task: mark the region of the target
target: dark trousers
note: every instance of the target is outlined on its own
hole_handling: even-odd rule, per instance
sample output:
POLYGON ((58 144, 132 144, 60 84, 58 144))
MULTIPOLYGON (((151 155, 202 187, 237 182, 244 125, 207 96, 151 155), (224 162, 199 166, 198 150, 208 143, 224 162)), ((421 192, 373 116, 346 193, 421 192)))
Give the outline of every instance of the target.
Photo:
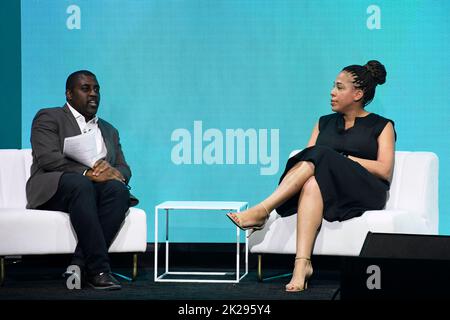
POLYGON ((108 253, 108 249, 120 228, 130 204, 130 195, 128 190, 123 183, 116 180, 111 180, 106 182, 94 183, 86 177, 78 173, 64 173, 60 179, 58 189, 54 196, 47 202, 38 209, 61 211, 69 213, 71 223, 77 236, 78 240, 77 246, 72 261, 73 264, 77 264, 85 267, 89 276, 103 272, 111 272, 110 267, 108 253))

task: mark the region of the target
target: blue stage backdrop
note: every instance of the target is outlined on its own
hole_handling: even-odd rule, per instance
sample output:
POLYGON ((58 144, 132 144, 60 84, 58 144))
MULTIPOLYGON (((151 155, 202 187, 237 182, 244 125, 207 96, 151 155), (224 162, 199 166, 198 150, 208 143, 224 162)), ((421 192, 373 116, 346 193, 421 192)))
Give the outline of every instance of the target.
MULTIPOLYGON (((82 1, 22 0, 22 69, 23 75, 22 148, 30 148, 30 124, 39 108, 64 105, 65 78, 76 69, 89 69, 97 75, 102 93, 99 115, 119 129, 123 148, 133 172, 132 191, 141 201, 140 205, 148 214, 148 240, 153 241, 154 205, 167 200, 213 200, 246 201, 252 206, 274 190, 291 150, 305 147, 313 127, 321 115, 332 113, 329 102, 332 83, 343 66, 363 63, 374 58, 385 64, 388 74, 386 83, 378 88, 376 98, 366 109, 395 120, 398 135, 397 150, 432 151, 440 157, 440 234, 450 234, 450 175, 449 102, 450 48, 449 1, 381 1, 216 0, 82 1)), ((171 219, 172 239, 177 242, 233 242, 235 234, 224 214, 181 212, 171 219)))

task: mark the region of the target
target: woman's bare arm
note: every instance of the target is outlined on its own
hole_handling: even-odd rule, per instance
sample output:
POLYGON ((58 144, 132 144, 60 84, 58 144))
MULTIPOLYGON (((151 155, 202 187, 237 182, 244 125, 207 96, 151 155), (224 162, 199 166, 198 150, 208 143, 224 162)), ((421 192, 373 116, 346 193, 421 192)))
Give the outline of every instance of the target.
POLYGON ((391 181, 393 170, 394 165, 395 143, 395 135, 393 126, 391 122, 388 122, 378 138, 378 149, 377 160, 370 160, 359 158, 353 156, 349 156, 348 158, 359 163, 370 172, 375 175, 387 181, 391 181))
POLYGON ((319 131, 318 124, 317 122, 313 129, 311 136, 307 145, 307 147, 310 147, 315 145, 317 138, 319 134, 319 131))

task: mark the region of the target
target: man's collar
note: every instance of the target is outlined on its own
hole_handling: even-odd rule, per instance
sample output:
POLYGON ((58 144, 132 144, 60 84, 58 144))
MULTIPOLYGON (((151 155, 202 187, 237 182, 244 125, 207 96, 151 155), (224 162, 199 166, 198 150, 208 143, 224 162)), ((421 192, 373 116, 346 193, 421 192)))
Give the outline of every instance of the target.
MULTIPOLYGON (((77 110, 72 107, 69 102, 66 102, 67 105, 69 109, 72 113, 76 120, 78 120, 78 118, 82 117, 83 120, 85 121, 85 120, 84 116, 80 114, 77 110)), ((95 124, 98 122, 98 118, 96 114, 89 122, 91 122, 95 124)))

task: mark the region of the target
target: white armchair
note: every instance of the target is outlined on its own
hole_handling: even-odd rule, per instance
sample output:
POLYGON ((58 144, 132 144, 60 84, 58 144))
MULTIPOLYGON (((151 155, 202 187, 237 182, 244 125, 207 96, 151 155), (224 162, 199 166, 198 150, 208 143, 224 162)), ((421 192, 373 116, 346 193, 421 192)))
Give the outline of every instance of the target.
MULTIPOLYGON (((341 222, 329 222, 324 220, 315 244, 313 255, 358 256, 368 232, 415 234, 438 234, 439 211, 438 206, 438 157, 433 152, 414 152, 396 151, 393 180, 391 186, 387 203, 384 210, 367 211, 362 216, 341 222)), ((296 214, 288 217, 281 217, 273 210, 264 229, 254 234, 249 240, 250 252, 258 254, 258 278, 262 280, 262 253, 289 254, 295 254, 296 244, 296 214)), ((291 157, 296 154, 298 150, 291 152, 291 157)))
MULTIPOLYGON (((0 150, 0 284, 2 283, 5 275, 4 257, 14 255, 65 254, 73 253, 77 242, 76 235, 72 227, 67 213, 56 211, 34 210, 26 209, 26 199, 25 186, 30 173, 30 169, 32 161, 31 149, 16 150, 10 149, 0 150)), ((137 252, 146 252, 147 238, 146 213, 141 209, 133 207, 129 209, 127 216, 121 228, 110 247, 108 252, 133 252, 133 280, 137 274, 137 252)))

